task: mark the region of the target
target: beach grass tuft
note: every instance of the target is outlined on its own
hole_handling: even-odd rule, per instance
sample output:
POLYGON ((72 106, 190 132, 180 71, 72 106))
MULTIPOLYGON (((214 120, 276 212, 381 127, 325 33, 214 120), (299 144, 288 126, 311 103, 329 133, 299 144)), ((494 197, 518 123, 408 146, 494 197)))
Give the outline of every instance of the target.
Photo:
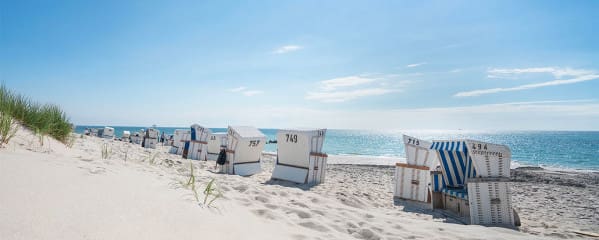
POLYGON ((9 144, 8 143, 12 137, 14 137, 17 131, 17 127, 13 120, 13 118, 9 115, 0 113, 0 147, 5 144, 9 144))
POLYGON ((203 193, 204 193, 205 197, 204 200, 204 205, 209 207, 214 201, 221 197, 223 197, 223 195, 216 187, 215 178, 212 178, 210 182, 207 185, 203 193), (209 201, 208 202, 209 197, 212 196, 213 198, 209 201))
POLYGON ((107 143, 104 143, 102 146, 101 151, 102 159, 108 159, 111 153, 112 152, 110 147, 109 147, 107 143))
POLYGON ((39 134, 43 145, 43 136, 50 136, 64 143, 66 143, 72 131, 72 126, 63 110, 59 106, 52 104, 43 104, 33 101, 24 95, 18 94, 10 90, 3 84, 0 87, 0 111, 4 117, 4 115, 10 116, 28 128, 39 134))

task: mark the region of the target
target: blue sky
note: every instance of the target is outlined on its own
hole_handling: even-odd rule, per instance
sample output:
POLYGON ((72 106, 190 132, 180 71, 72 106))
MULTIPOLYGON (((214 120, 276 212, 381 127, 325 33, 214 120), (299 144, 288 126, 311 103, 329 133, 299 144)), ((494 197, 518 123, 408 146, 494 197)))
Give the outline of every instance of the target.
POLYGON ((573 130, 599 130, 599 17, 599 2, 595 1, 296 1, 60 1, 0 1, 0 80, 10 88, 39 100, 62 105, 75 124, 185 126, 196 122, 212 127, 223 127, 229 124, 265 127, 314 127, 368 129, 573 130))

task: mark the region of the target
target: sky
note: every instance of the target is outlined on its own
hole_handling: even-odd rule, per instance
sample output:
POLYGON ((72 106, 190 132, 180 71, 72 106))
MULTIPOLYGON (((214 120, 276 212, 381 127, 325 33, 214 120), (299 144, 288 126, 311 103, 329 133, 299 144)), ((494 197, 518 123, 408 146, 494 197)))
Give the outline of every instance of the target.
POLYGON ((65 110, 73 123, 83 125, 140 126, 187 126, 196 122, 209 127, 225 127, 229 125, 247 125, 267 128, 318 127, 341 129, 558 130, 599 130, 599 1, 221 1, 0 1, 0 81, 9 88, 41 102, 58 104, 65 110))

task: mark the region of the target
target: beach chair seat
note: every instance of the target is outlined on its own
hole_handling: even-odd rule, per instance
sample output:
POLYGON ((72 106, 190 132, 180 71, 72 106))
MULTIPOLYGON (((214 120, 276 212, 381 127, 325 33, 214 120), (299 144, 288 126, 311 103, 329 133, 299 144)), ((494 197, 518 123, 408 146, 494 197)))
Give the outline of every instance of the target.
POLYGON ((455 189, 447 188, 443 188, 442 191, 444 193, 451 196, 462 199, 467 201, 468 199, 468 190, 463 188, 461 189, 455 189))
POLYGON ((328 155, 322 152, 326 129, 306 129, 302 130, 280 129, 277 134, 277 143, 278 147, 277 154, 277 158, 271 179, 276 179, 289 181, 302 184, 318 184, 324 182, 326 174, 326 163, 328 155))

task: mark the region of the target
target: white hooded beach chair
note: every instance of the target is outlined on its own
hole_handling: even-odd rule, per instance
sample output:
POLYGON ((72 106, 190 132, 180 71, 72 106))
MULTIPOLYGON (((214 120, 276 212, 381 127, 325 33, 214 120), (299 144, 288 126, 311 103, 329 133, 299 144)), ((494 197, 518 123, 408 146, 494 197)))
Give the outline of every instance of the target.
POLYGON ((129 142, 130 137, 131 135, 130 131, 125 130, 124 132, 123 130, 123 133, 121 137, 121 141, 128 142, 129 142))
POLYGON ((431 171, 432 178, 433 202, 433 208, 442 208, 462 217, 471 224, 494 226, 514 227, 517 220, 512 207, 509 182, 510 172, 511 152, 507 146, 471 140, 463 140, 459 141, 434 141, 430 148, 436 152, 440 163, 441 171, 431 171))
POLYGON ((326 129, 294 130, 286 129, 278 130, 277 137, 277 158, 271 179, 280 179, 302 184, 306 183, 311 184, 318 184, 325 181, 326 163, 328 155, 322 152, 322 149, 325 137, 326 129))
POLYGON ((130 135, 130 139, 131 143, 136 144, 141 144, 141 143, 143 139, 143 134, 140 132, 136 132, 130 135))
POLYGON ((184 147, 185 142, 190 141, 191 131, 190 129, 176 129, 174 132, 172 145, 169 151, 169 153, 180 155, 182 155, 184 147))
POLYGON ((212 160, 216 160, 221 149, 222 149, 226 148, 227 140, 227 133, 225 132, 221 132, 217 133, 212 133, 209 135, 207 147, 207 154, 208 159, 212 160))
POLYGON ((197 160, 207 160, 207 142, 208 136, 211 131, 207 128, 201 126, 197 124, 193 124, 190 128, 190 136, 189 140, 185 141, 182 156, 183 158, 197 160))
POLYGON ((255 127, 241 126, 229 126, 228 129, 226 153, 226 160, 225 164, 220 166, 220 172, 245 176, 252 175, 261 172, 261 157, 266 141, 266 136, 255 127))
POLYGON ((158 130, 157 130, 153 128, 150 128, 145 131, 144 139, 143 137, 142 147, 146 148, 150 148, 155 149, 157 144, 158 144, 158 137, 159 135, 158 130))
POLYGON ((432 142, 421 140, 416 138, 404 135, 403 140, 405 145, 406 159, 406 163, 397 163, 394 177, 395 181, 394 196, 400 199, 409 200, 427 203, 431 201, 431 194, 429 186, 431 179, 430 171, 437 163, 436 153, 430 149, 432 142))
POLYGON ((113 139, 114 137, 114 128, 110 127, 106 127, 98 129, 98 137, 110 139, 113 139))

